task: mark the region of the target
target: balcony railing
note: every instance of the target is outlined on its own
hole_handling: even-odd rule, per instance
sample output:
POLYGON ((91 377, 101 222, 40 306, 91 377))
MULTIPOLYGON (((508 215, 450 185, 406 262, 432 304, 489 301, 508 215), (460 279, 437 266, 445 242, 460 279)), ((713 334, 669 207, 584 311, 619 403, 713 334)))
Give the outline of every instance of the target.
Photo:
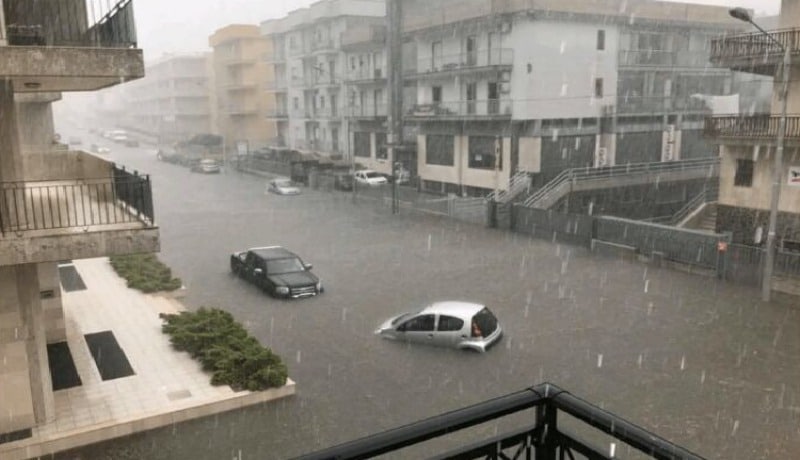
POLYGON ((478 69, 486 67, 503 66, 511 66, 513 63, 513 49, 498 48, 496 49, 483 49, 464 53, 448 55, 432 55, 418 60, 416 74, 423 74, 455 71, 467 69, 478 69))
POLYGON ((337 86, 341 84, 341 77, 338 75, 320 74, 322 75, 306 75, 304 82, 305 86, 337 86))
POLYGON ((366 68, 360 68, 362 69, 350 70, 346 76, 346 80, 352 82, 364 81, 365 82, 382 81, 386 79, 386 71, 382 68, 376 68, 372 69, 366 68))
POLYGON ((16 0, 3 2, 3 11, 5 18, 8 43, 13 46, 60 46, 122 48, 136 48, 137 40, 132 0, 121 0, 114 3, 104 0, 86 0, 82 2, 16 0))
POLYGON ((133 223, 141 223, 148 227, 154 226, 154 216, 151 186, 149 176, 130 172, 114 166, 112 178, 54 181, 12 182, 0 182, 0 235, 30 231, 63 229, 133 223))
POLYGON ((252 114, 257 112, 257 108, 255 106, 246 104, 232 104, 224 107, 224 112, 230 115, 243 115, 252 114))
MULTIPOLYGON (((711 40, 711 60, 716 62, 727 59, 752 59, 763 62, 781 59, 783 54, 782 49, 768 37, 759 32, 727 36, 711 40)), ((791 49, 793 53, 800 51, 800 28, 770 31, 770 35, 778 42, 785 47, 791 49)))
POLYGON ((636 67, 699 67, 704 68, 709 66, 709 52, 693 51, 635 50, 621 50, 619 53, 619 65, 623 67, 627 66, 636 67))
POLYGON ((677 97, 649 96, 645 97, 619 96, 617 99, 617 105, 616 110, 619 115, 659 114, 673 112, 688 113, 702 113, 710 110, 702 99, 687 97, 677 97))
POLYGON ((388 113, 387 105, 382 103, 374 105, 354 106, 347 107, 346 116, 354 118, 365 118, 386 117, 388 113))
POLYGON ((274 64, 281 63, 286 61, 286 53, 282 50, 278 50, 271 52, 267 52, 262 54, 262 61, 269 64, 274 64))
POLYGON ((488 100, 467 100, 444 102, 425 104, 418 104, 412 107, 408 112, 409 116, 422 118, 433 117, 473 117, 490 118, 494 117, 507 118, 512 115, 512 104, 510 100, 504 99, 492 99, 488 100))
POLYGON ((643 456, 656 459, 687 460, 703 460, 699 456, 599 407, 593 405, 554 385, 542 384, 527 389, 366 437, 300 457, 301 460, 354 459, 373 458, 387 453, 391 457, 403 456, 398 452, 404 448, 449 435, 514 414, 529 414, 531 422, 516 430, 486 439, 478 440, 448 452, 429 451, 416 457, 444 459, 511 458, 542 459, 616 459, 618 453, 636 458, 643 456), (609 441, 603 448, 596 447, 595 438, 609 441), (563 415, 568 429, 562 429, 559 417, 563 415), (633 449, 642 453, 637 456, 633 449))
MULTIPOLYGON (((768 114, 760 114, 752 116, 718 116, 705 118, 704 132, 707 137, 720 138, 763 140, 776 140, 779 130, 780 116, 768 114)), ((787 115, 785 137, 790 140, 800 140, 800 115, 787 115)))
POLYGON ((275 108, 266 111, 266 117, 269 118, 288 118, 289 114, 289 113, 288 109, 284 108, 275 108))
POLYGON ((310 50, 313 52, 319 51, 334 50, 336 49, 335 42, 332 38, 327 39, 312 40, 310 44, 310 50))

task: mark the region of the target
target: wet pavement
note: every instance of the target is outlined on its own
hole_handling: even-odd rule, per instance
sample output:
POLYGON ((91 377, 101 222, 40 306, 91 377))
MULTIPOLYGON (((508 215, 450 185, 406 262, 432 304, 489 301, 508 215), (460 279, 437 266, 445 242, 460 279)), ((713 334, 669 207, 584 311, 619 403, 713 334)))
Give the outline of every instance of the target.
MULTIPOLYGON (((227 309, 266 345, 284 357, 297 384, 297 396, 280 402, 172 426, 68 453, 56 458, 287 458, 549 381, 707 458, 718 459, 798 458, 800 449, 800 316, 794 299, 782 298, 772 304, 759 303, 758 290, 676 271, 594 256, 584 249, 407 211, 395 216, 380 202, 353 204, 349 193, 305 191, 301 196, 283 197, 265 194, 265 178, 231 172, 218 175, 191 174, 186 168, 159 162, 143 149, 116 148, 110 159, 153 175, 157 223, 161 226, 162 258, 188 286, 187 307, 213 306, 227 309), (374 327, 389 316, 444 298, 484 302, 495 312, 506 332, 503 341, 484 355, 400 344, 373 336, 374 327), (286 246, 310 262, 327 287, 322 296, 294 301, 275 300, 229 273, 228 258, 232 251, 273 244, 286 246)), ((419 452, 391 457, 417 458, 419 452)), ((494 424, 482 434, 494 435, 494 424)), ((513 427, 500 423, 500 431, 513 427)))

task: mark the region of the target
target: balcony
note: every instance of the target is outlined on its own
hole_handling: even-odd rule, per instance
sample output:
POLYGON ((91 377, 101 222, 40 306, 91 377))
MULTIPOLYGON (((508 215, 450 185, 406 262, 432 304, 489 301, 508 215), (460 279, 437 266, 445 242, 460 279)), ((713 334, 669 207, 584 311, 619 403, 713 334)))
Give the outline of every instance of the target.
POLYGON ((386 74, 384 69, 380 68, 370 69, 364 68, 349 71, 346 76, 347 83, 352 84, 385 84, 387 80, 386 74))
POLYGON ((257 114, 258 110, 256 106, 251 104, 231 104, 224 107, 223 111, 230 116, 243 116, 257 114))
MULTIPOLYGON (((779 130, 780 116, 768 114, 759 114, 752 116, 742 116, 738 115, 709 117, 705 119, 704 133, 706 137, 712 138, 718 141, 735 141, 739 143, 747 143, 770 144, 776 141, 779 130)), ((788 145, 800 146, 800 115, 788 115, 786 122, 785 140, 788 145)))
POLYGON ((226 83, 223 87, 226 91, 231 92, 244 91, 254 89, 258 86, 256 82, 243 80, 241 81, 230 81, 226 83))
POLYGON ((646 68, 658 67, 673 68, 679 67, 684 68, 705 68, 709 67, 709 52, 688 51, 640 50, 619 50, 619 67, 646 68))
POLYGON ((416 70, 409 73, 408 78, 421 78, 458 75, 486 72, 492 72, 511 69, 513 62, 513 49, 485 49, 472 52, 449 55, 432 55, 418 60, 416 70))
POLYGON ((310 51, 314 54, 330 53, 334 53, 338 52, 335 42, 332 38, 327 39, 312 40, 310 44, 310 51))
POLYGON ((82 0, 43 2, 28 0, 7 0, 2 3, 9 46, 0 47, 0 77, 13 80, 16 92, 92 91, 145 76, 142 51, 136 48, 137 43, 132 0, 121 0, 114 3, 96 0, 82 0))
POLYGON ((381 456, 392 458, 485 459, 599 459, 630 458, 701 460, 701 457, 622 418, 598 407, 554 385, 545 383, 486 401, 299 457, 303 460, 374 458, 381 456), (487 437, 480 434, 494 431, 510 424, 517 427, 501 434, 487 437), (442 451, 443 447, 450 444, 461 445, 452 450, 442 451), (467 434, 458 432, 473 427, 467 434))
POLYGON ((25 171, 37 171, 28 180, 15 182, 0 182, 0 265, 46 262, 77 258, 86 258, 142 252, 155 252, 159 250, 158 231, 154 221, 152 194, 149 176, 130 172, 98 157, 80 151, 27 153, 25 160, 25 171))
POLYGON ((630 97, 620 96, 617 100, 617 105, 616 110, 618 115, 658 115, 668 113, 679 113, 700 114, 707 113, 709 110, 705 103, 702 99, 687 97, 665 97, 661 96, 653 97, 649 96, 645 97, 630 97))
POLYGON ((304 85, 307 87, 338 87, 342 82, 342 78, 338 75, 331 75, 327 74, 309 75, 307 74, 304 80, 304 85))
POLYGON ((262 61, 268 64, 282 64, 286 62, 286 53, 282 50, 277 51, 269 52, 262 54, 262 61))
MULTIPOLYGON (((712 63, 735 70, 773 76, 775 75, 783 60, 783 52, 778 46, 760 32, 727 36, 711 40, 711 54, 710 59, 712 63)), ((790 49, 794 57, 800 52, 800 28, 770 31, 771 36, 785 47, 790 49)))
POLYGON ((342 115, 341 114, 337 107, 336 109, 329 107, 313 107, 304 109, 302 112, 302 118, 311 119, 335 119, 342 115))
POLYGON ((228 67, 233 67, 250 66, 256 64, 256 59, 252 57, 237 56, 229 56, 222 59, 222 64, 228 67))
POLYGON ((289 117, 289 111, 285 108, 275 108, 266 111, 266 118, 271 119, 285 119, 289 117))
POLYGON ((346 113, 347 117, 355 119, 369 119, 387 117, 388 115, 388 110, 386 104, 380 103, 382 104, 358 106, 351 106, 347 108, 346 113))
POLYGON ((425 104, 417 104, 410 109, 407 114, 410 118, 421 119, 506 119, 511 118, 512 112, 512 104, 510 100, 504 99, 492 99, 490 100, 467 100, 444 102, 425 104))

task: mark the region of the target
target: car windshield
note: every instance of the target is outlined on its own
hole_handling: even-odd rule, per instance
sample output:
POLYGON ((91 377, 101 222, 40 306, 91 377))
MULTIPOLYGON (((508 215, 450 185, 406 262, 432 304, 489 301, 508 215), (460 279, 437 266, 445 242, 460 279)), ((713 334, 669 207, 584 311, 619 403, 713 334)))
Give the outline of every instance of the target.
POLYGON ((368 172, 364 175, 368 178, 382 178, 383 176, 376 172, 368 172))
POLYGON ((299 258, 291 257, 292 258, 273 259, 267 260, 267 274, 280 274, 304 271, 305 267, 299 258))

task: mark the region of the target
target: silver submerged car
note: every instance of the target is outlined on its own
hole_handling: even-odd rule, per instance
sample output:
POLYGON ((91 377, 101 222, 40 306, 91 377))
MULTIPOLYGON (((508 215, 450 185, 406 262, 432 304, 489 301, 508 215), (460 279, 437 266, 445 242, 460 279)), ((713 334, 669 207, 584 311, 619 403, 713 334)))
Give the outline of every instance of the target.
POLYGON ((415 313, 406 313, 393 317, 386 321, 376 330, 374 334, 390 339, 484 352, 501 338, 502 330, 496 317, 487 307, 481 304, 457 301, 444 301, 434 303, 415 313))
POLYGON ((291 180, 287 178, 278 178, 270 181, 267 189, 269 192, 274 193, 280 195, 297 195, 301 193, 300 188, 293 184, 291 180))

